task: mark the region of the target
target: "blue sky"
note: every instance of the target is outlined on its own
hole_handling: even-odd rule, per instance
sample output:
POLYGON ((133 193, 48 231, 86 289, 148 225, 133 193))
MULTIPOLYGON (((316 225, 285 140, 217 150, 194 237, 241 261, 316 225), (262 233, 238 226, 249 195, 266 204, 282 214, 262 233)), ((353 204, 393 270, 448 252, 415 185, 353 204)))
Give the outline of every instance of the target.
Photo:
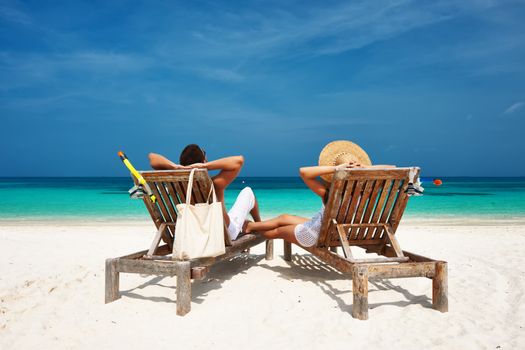
POLYGON ((211 158, 242 153, 246 158, 243 176, 296 175, 298 166, 315 164, 321 148, 330 140, 347 139, 359 143, 376 163, 422 166, 424 175, 525 176, 525 63, 525 2, 500 0, 426 1, 186 1, 0 1, 0 161, 3 176, 124 176, 128 174, 115 154, 122 148, 138 168, 147 168, 147 153, 154 150, 176 160, 182 147, 188 143, 201 143, 211 158))

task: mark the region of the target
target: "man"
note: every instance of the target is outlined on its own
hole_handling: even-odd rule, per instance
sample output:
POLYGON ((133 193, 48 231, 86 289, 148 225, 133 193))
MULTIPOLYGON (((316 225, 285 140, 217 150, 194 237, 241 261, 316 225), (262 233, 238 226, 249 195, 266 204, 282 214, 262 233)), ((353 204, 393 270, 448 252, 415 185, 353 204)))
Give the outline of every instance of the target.
POLYGON ((258 204, 254 194, 250 187, 246 187, 240 192, 231 209, 227 213, 224 201, 224 193, 229 184, 237 177, 243 165, 244 161, 243 156, 233 156, 210 161, 207 160, 205 151, 196 144, 190 144, 185 147, 180 155, 180 165, 173 162, 161 155, 153 153, 149 153, 149 158, 151 167, 156 170, 189 169, 198 168, 210 170, 221 170, 216 176, 212 177, 213 183, 218 199, 222 204, 224 220, 228 228, 228 232, 231 239, 235 241, 242 229, 249 212, 255 221, 261 221, 258 204))

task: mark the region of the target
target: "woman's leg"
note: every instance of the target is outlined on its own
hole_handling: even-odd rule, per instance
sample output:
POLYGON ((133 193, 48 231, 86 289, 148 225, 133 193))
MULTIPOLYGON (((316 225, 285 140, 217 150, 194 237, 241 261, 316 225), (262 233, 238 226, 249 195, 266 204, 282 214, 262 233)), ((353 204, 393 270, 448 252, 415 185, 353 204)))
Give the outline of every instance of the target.
POLYGON ((286 214, 281 215, 272 219, 259 222, 249 222, 246 227, 246 233, 255 232, 267 231, 275 229, 284 226, 302 224, 310 219, 302 217, 286 214))
MULTIPOLYGON (((249 213, 253 212, 255 207, 256 203, 255 195, 250 187, 245 187, 240 192, 231 208, 228 212, 228 217, 230 222, 228 226, 228 231, 230 236, 232 240, 235 240, 241 231, 244 223, 249 213)), ((258 215, 258 208, 255 214, 258 215)))
POLYGON ((297 224, 291 224, 293 225, 288 225, 279 227, 268 231, 262 232, 262 234, 265 238, 270 239, 282 239, 290 243, 299 244, 295 236, 295 232, 294 231, 297 224))
POLYGON ((261 220, 258 203, 257 199, 254 194, 254 204, 253 208, 250 212, 250 213, 252 217, 255 222, 260 222, 261 220))

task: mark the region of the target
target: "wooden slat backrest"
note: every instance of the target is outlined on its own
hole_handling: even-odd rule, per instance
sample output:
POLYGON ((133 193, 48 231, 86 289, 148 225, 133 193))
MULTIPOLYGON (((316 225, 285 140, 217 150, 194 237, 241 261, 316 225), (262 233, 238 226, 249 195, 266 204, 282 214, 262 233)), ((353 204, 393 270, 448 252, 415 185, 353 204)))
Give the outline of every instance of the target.
MULTIPOLYGON (((140 172, 157 198, 156 204, 152 203, 148 196, 144 196, 143 200, 157 228, 163 223, 171 222, 175 224, 178 214, 176 207, 177 204, 185 203, 186 199, 186 194, 190 172, 189 170, 165 170, 163 171, 144 171, 140 172)), ((195 171, 191 202, 192 204, 205 202, 211 189, 212 181, 206 170, 199 169, 195 171)), ((172 244, 174 237, 175 229, 172 225, 167 227, 169 238, 172 244)), ((212 200, 210 196, 209 203, 212 200)), ((227 243, 230 243, 228 238, 227 243)))
MULTIPOLYGON (((352 224, 347 231, 347 237, 350 245, 382 244, 386 238, 385 230, 383 225, 387 225, 391 228, 391 232, 395 233, 407 204, 408 198, 406 191, 408 186, 410 168, 394 168, 392 169, 363 169, 341 170, 335 173, 332 182, 328 201, 326 205, 318 243, 318 247, 339 246, 340 240, 333 219, 339 224, 352 224)), ((419 174, 419 168, 416 168, 416 179, 419 174)))

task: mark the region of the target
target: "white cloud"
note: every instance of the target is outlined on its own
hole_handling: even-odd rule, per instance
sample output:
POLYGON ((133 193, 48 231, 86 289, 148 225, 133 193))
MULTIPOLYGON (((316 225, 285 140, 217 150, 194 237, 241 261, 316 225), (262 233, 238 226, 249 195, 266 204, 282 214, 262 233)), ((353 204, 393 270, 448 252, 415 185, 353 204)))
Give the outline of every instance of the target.
MULTIPOLYGON (((244 82, 252 76, 246 67, 252 67, 252 63, 269 59, 338 54, 350 50, 362 48, 384 40, 393 38, 409 31, 454 18, 466 13, 474 13, 504 3, 484 0, 424 2, 412 0, 388 0, 366 1, 356 1, 304 6, 291 10, 284 5, 266 6, 256 9, 239 9, 229 10, 215 6, 216 11, 199 12, 194 10, 187 11, 187 18, 191 18, 192 23, 167 24, 162 36, 152 38, 151 43, 139 54, 135 55, 128 52, 105 52, 97 47, 96 43, 87 43, 83 50, 76 44, 85 42, 82 33, 63 33, 47 28, 38 28, 47 43, 56 43, 63 55, 51 54, 40 57, 21 57, 20 64, 13 64, 10 68, 31 70, 36 75, 51 74, 65 70, 73 70, 95 72, 106 71, 109 75, 123 71, 139 71, 150 66, 160 66, 172 70, 183 70, 207 79, 233 83, 244 82), (203 25, 193 25, 193 23, 206 23, 203 25)), ((32 19, 19 8, 0 5, 0 20, 30 24, 32 19)), ((436 55, 442 59, 449 59, 450 54, 436 55)), ((0 89, 5 88, 5 84, 0 84, 0 89)), ((4 66, 0 56, 0 65, 4 66)), ((504 68, 509 69, 507 63, 504 68)))
POLYGON ((408 0, 395 1, 383 0, 381 1, 366 1, 342 2, 338 4, 304 7, 300 10, 288 11, 282 8, 273 8, 257 11, 237 12, 235 13, 224 11, 205 19, 209 21, 208 25, 197 32, 191 33, 193 47, 200 56, 205 55, 216 57, 233 56, 238 57, 265 58, 278 56, 285 57, 300 55, 324 55, 335 54, 354 49, 358 49, 402 34, 408 31, 453 18, 462 14, 478 11, 498 5, 494 2, 470 0, 461 2, 454 1, 424 2, 408 0))
POLYGON ((512 114, 522 109, 524 105, 524 102, 522 101, 518 101, 509 106, 509 107, 502 113, 507 115, 512 114))
POLYGON ((244 76, 233 70, 228 69, 216 68, 198 68, 193 71, 205 78, 226 82, 236 83, 237 82, 241 82, 244 80, 244 76))
POLYGON ((151 59, 147 57, 139 55, 97 51, 81 51, 61 54, 39 54, 25 53, 13 54, 4 52, 0 52, 0 64, 2 80, 0 83, 0 91, 5 91, 22 87, 35 85, 35 83, 47 81, 55 78, 61 74, 67 72, 85 74, 85 78, 90 76, 86 74, 100 74, 106 77, 112 77, 119 74, 136 71, 140 71, 146 69, 152 65, 151 59))
POLYGON ((32 23, 31 17, 24 12, 13 7, 9 7, 5 5, 0 5, 0 20, 24 25, 31 25, 32 23))

